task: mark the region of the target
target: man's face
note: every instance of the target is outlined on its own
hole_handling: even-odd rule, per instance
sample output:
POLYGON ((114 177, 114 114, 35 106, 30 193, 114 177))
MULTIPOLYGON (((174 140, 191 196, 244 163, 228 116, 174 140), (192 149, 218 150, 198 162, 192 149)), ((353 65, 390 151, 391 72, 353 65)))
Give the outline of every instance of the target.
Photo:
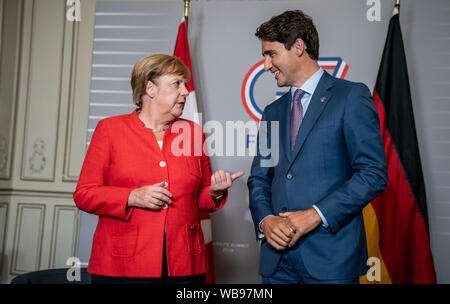
POLYGON ((277 42, 262 40, 262 53, 264 57, 264 70, 274 73, 277 84, 279 87, 288 86, 292 86, 295 82, 295 75, 298 71, 297 72, 296 59, 297 57, 293 46, 289 51, 285 48, 284 44, 277 42))

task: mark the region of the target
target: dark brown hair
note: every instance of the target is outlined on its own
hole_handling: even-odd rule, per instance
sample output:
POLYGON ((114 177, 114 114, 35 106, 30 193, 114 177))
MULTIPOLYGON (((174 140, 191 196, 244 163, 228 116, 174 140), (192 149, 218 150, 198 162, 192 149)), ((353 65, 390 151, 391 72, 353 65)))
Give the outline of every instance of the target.
POLYGON ((272 17, 270 20, 260 25, 255 34, 259 39, 274 42, 278 42, 283 44, 288 51, 298 38, 302 39, 306 46, 306 51, 313 60, 318 60, 319 52, 319 40, 318 33, 311 17, 298 10, 293 11, 287 11, 277 16, 272 17))

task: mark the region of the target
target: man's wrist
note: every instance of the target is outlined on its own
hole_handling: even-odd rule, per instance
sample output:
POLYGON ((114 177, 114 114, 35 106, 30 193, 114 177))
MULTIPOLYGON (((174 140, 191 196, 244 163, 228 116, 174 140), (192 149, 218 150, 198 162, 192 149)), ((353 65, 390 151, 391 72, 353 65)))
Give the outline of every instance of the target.
POLYGON ((323 228, 328 228, 328 226, 329 226, 327 221, 320 209, 315 205, 313 205, 312 208, 317 212, 321 219, 321 223, 319 224, 321 224, 323 228))
POLYGON ((275 216, 273 215, 269 215, 265 217, 264 217, 261 221, 259 225, 259 229, 262 233, 264 231, 263 228, 263 224, 268 217, 275 216))

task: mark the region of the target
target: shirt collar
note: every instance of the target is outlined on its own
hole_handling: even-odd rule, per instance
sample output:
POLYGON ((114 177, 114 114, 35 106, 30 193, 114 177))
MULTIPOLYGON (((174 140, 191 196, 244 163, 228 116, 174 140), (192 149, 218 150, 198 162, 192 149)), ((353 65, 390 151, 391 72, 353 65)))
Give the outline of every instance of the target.
MULTIPOLYGON (((324 71, 320 66, 319 68, 303 85, 299 88, 301 89, 310 95, 312 95, 314 92, 324 72, 324 71)), ((292 88, 291 86, 291 96, 293 96, 293 95, 298 88, 293 86, 292 88)))

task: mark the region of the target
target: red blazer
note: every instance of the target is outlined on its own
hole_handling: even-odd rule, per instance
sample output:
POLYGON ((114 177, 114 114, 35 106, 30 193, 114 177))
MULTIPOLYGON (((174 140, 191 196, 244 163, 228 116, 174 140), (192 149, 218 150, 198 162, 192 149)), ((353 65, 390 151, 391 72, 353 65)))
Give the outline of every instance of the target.
POLYGON ((226 199, 216 206, 209 193, 211 170, 209 158, 203 151, 204 135, 200 126, 190 121, 180 119, 171 124, 170 128, 165 131, 162 151, 151 130, 145 127, 135 111, 130 114, 112 117, 99 121, 90 143, 84 162, 74 197, 77 207, 86 212, 98 215, 99 219, 94 236, 88 271, 93 274, 112 276, 137 277, 161 277, 163 253, 164 230, 166 230, 166 249, 168 272, 169 276, 185 276, 205 273, 207 269, 207 259, 204 241, 200 223, 200 211, 215 211, 225 205, 226 199), (156 211, 126 206, 131 190, 152 184, 167 181, 167 188, 172 194, 172 204, 165 209, 156 211))

